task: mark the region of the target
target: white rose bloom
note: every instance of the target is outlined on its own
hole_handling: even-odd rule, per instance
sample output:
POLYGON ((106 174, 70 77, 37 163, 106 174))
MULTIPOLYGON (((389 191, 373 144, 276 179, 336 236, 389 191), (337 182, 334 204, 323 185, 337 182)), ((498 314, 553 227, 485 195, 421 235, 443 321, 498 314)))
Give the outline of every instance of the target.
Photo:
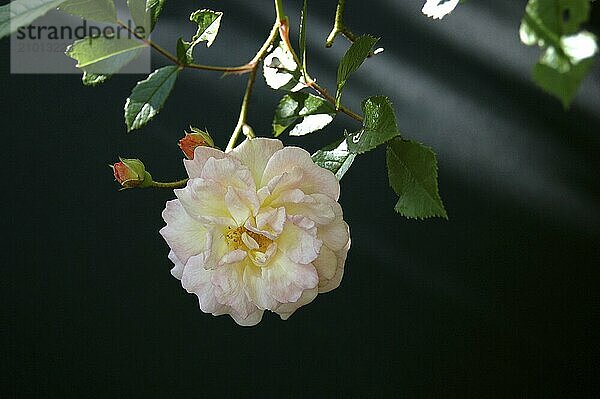
POLYGON ((343 274, 346 257, 350 244, 349 228, 343 219, 342 209, 338 203, 340 187, 333 173, 316 165, 305 150, 295 147, 285 147, 276 139, 257 138, 245 141, 229 153, 208 147, 196 147, 193 160, 183 160, 190 179, 185 188, 174 191, 178 199, 167 202, 163 215, 167 225, 160 231, 171 249, 169 257, 175 265, 171 272, 188 292, 197 294, 201 311, 215 315, 229 314, 239 325, 250 326, 259 323, 265 309, 278 313, 285 320, 298 308, 309 303, 320 293, 327 292, 339 286, 343 274))
POLYGON ((422 9, 423 14, 434 19, 442 19, 446 15, 453 11, 458 4, 460 0, 427 0, 422 9))

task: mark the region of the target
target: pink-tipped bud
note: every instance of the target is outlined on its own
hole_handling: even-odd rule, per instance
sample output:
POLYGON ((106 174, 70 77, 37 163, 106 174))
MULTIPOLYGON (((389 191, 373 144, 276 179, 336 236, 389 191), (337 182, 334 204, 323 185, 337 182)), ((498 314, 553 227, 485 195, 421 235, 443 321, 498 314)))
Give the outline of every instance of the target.
POLYGON ((196 128, 191 127, 191 132, 185 132, 185 136, 179 140, 179 146, 184 154, 188 159, 194 159, 194 152, 195 148, 202 146, 214 147, 214 141, 208 133, 196 128))
POLYGON ((120 158, 120 161, 111 166, 113 170, 115 179, 124 188, 146 187, 152 183, 152 177, 145 169, 144 163, 137 159, 126 159, 120 158))

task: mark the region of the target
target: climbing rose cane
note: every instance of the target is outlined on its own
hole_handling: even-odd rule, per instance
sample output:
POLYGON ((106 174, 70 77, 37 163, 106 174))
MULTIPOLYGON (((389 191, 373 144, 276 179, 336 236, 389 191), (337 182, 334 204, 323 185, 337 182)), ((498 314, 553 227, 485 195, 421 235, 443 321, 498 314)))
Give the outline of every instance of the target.
POLYGON ((256 138, 247 140, 228 153, 213 148, 201 146, 196 148, 192 160, 183 160, 190 179, 186 187, 175 191, 177 199, 167 202, 163 217, 167 224, 161 232, 171 249, 169 257, 175 265, 171 272, 188 292, 197 294, 201 311, 215 315, 229 314, 239 325, 250 326, 259 323, 265 310, 273 311, 285 320, 298 308, 309 303, 320 293, 327 292, 339 286, 343 274, 345 261, 350 244, 349 228, 343 219, 342 209, 338 203, 340 187, 333 173, 316 165, 306 151, 297 147, 284 147, 280 140, 256 138))

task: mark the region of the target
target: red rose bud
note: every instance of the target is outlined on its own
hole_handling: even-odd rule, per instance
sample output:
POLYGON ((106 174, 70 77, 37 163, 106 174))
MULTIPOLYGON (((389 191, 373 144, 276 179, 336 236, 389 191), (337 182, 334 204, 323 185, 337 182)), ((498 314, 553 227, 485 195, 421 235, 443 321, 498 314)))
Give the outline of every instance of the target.
POLYGON ((194 159, 194 151, 196 147, 203 146, 214 147, 214 141, 208 133, 196 128, 191 127, 191 132, 185 132, 185 137, 179 140, 179 146, 184 154, 188 159, 194 159))
POLYGON ((111 166, 113 170, 115 179, 120 183, 123 188, 146 187, 150 186, 153 180, 150 174, 146 171, 143 163, 137 159, 127 159, 119 158, 121 161, 111 166))

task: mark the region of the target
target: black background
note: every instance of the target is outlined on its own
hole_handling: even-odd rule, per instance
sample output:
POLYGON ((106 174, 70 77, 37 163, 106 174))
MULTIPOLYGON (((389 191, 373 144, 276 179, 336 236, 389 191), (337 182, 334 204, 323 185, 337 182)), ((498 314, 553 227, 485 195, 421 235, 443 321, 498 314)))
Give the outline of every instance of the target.
MULTIPOLYGON (((600 78, 597 64, 568 112, 531 82, 528 74, 540 51, 520 45, 517 29, 526 1, 469 1, 442 21, 432 21, 419 14, 423 1, 349 1, 346 19, 356 32, 378 35, 386 52, 368 61, 346 86, 346 102, 358 110, 361 97, 385 93, 394 101, 400 128, 409 137, 432 145, 439 157, 440 188, 451 220, 410 221, 393 213, 395 196, 388 186, 382 149, 361 156, 343 180, 341 202, 354 239, 341 286, 302 309, 285 322, 268 313, 256 328, 240 328, 231 319, 201 314, 194 296, 186 294, 169 272, 168 248, 158 233, 164 202, 174 196, 170 191, 131 190, 119 193, 108 166, 118 155, 142 158, 156 179, 179 179, 184 172, 176 142, 189 124, 209 128, 219 145, 224 146, 237 118, 245 77, 223 77, 209 72, 185 71, 161 115, 144 130, 126 135, 122 115, 123 102, 140 76, 116 76, 97 89, 83 87, 76 75, 9 75, 9 40, 0 42, 0 91, 1 95, 3 223, 0 320, 2 397, 390 397, 592 397, 598 378, 598 283, 600 220, 598 173, 600 166, 600 78)), ((270 1, 170 1, 153 38, 170 49, 179 35, 192 35, 194 27, 185 21, 188 13, 204 6, 226 11, 219 37, 211 49, 197 50, 202 63, 238 65, 250 59, 270 28, 274 16, 270 1)), ((331 50, 322 48, 335 10, 335 1, 309 2, 309 57, 312 73, 327 87, 333 87, 337 61, 347 46, 341 38, 331 50)), ((269 135, 271 114, 281 94, 268 90, 260 78, 251 105, 250 122, 259 135, 269 135)), ((329 128, 304 140, 283 138, 313 150, 357 126, 343 115, 329 128)), ((301 1, 285 1, 295 25, 301 1)), ((155 67, 166 65, 164 58, 153 56, 155 67)))

